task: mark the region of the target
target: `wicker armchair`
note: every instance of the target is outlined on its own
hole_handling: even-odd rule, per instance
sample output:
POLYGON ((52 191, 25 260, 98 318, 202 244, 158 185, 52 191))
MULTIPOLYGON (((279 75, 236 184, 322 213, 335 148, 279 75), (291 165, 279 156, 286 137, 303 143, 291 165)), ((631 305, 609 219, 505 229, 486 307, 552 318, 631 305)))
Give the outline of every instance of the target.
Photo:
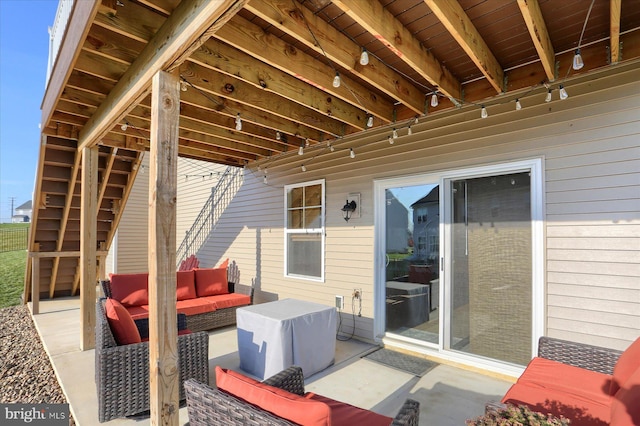
MULTIPOLYGON (((149 346, 147 342, 118 346, 116 343, 107 320, 103 298, 96 303, 96 337, 95 360, 95 379, 99 404, 98 416, 101 423, 112 419, 141 413, 150 410, 149 368, 149 346)), ((205 331, 178 336, 178 361, 180 384, 180 400, 186 399, 182 384, 188 379, 194 379, 208 383, 209 368, 208 361, 208 335, 205 331)))
MULTIPOLYGON (((190 426, 228 426, 232 425, 243 426, 290 426, 294 424, 248 403, 227 393, 190 379, 185 382, 184 386, 186 391, 187 405, 190 426)), ((300 395, 304 395, 304 379, 302 369, 297 366, 292 366, 267 379, 263 383, 300 395)), ((410 426, 419 426, 419 403, 408 398, 390 425, 397 426, 403 425, 410 426)))

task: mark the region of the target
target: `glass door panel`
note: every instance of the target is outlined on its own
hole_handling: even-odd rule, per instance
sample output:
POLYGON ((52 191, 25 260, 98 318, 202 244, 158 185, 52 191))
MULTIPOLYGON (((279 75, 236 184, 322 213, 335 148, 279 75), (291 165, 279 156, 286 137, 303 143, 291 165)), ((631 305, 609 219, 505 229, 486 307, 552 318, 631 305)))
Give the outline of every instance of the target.
POLYGON ((530 361, 532 334, 532 261, 531 190, 530 173, 524 172, 492 176, 450 180, 446 186, 450 200, 450 246, 449 251, 451 270, 450 293, 447 304, 448 349, 454 350, 511 363, 523 365, 530 361))
POLYGON ((436 344, 439 340, 439 228, 439 185, 413 185, 385 189, 385 251, 386 257, 385 280, 385 307, 386 317, 385 332, 436 344))

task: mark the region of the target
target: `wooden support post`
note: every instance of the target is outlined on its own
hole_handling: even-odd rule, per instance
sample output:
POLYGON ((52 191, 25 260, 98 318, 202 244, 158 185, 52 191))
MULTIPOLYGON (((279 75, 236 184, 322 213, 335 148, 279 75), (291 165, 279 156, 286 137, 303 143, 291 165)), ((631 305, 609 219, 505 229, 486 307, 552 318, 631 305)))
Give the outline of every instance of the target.
MULTIPOLYGON (((32 315, 36 315, 39 314, 39 304, 40 282, 40 258, 36 257, 32 259, 32 277, 31 275, 32 285, 31 295, 32 301, 32 315)), ((34 247, 34 251, 39 251, 39 244, 35 242, 34 247)))
POLYGON ((176 217, 179 110, 180 105, 178 76, 161 71, 154 75, 152 82, 149 199, 149 348, 150 374, 150 417, 152 425, 179 425, 179 388, 176 317, 176 217))
MULTIPOLYGON (((98 280, 101 281, 106 279, 106 256, 107 258, 106 250, 106 246, 105 242, 100 242, 100 248, 101 254, 98 254, 98 280)), ((101 298, 105 296, 102 292, 101 286, 98 286, 97 291, 101 298)))
POLYGON ((96 267, 97 245, 97 224, 96 219, 97 215, 98 167, 98 146, 83 148, 82 159, 80 231, 81 246, 80 255, 80 289, 81 301, 80 305, 81 325, 81 341, 80 346, 83 351, 95 348, 95 327, 96 277, 97 271, 96 267))

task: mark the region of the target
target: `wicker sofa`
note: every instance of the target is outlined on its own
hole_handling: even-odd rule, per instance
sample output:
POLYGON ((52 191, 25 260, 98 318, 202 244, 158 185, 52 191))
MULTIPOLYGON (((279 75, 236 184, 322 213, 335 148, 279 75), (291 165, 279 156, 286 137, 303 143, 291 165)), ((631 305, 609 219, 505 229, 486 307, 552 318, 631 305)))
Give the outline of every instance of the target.
MULTIPOLYGON (((98 420, 102 422, 147 411, 150 407, 149 374, 149 342, 121 345, 117 344, 108 321, 105 308, 105 299, 101 298, 96 304, 96 337, 95 360, 95 378, 98 400, 98 420)), ((207 381, 209 375, 208 352, 208 335, 205 331, 178 335, 178 362, 180 382, 180 400, 185 400, 185 395, 182 384, 188 379, 207 381)), ((179 316, 178 329, 184 328, 184 317, 179 316)))
POLYGON ((640 337, 623 352, 615 350, 546 337, 542 337, 539 342, 539 356, 532 360, 516 383, 511 387, 499 403, 488 403, 487 410, 499 408, 505 404, 525 405, 535 411, 564 417, 570 420, 572 425, 593 426, 625 426, 640 425, 640 337))
POLYGON ((238 373, 216 367, 216 380, 218 388, 210 387, 198 380, 187 380, 184 385, 186 392, 189 426, 274 425, 325 425, 340 426, 365 425, 369 426, 392 425, 404 425, 417 426, 419 422, 419 402, 407 399, 396 416, 391 418, 319 395, 311 393, 305 393, 303 372, 299 366, 292 366, 262 382, 258 382, 238 373))
MULTIPOLYGON (((177 311, 186 315, 188 328, 193 332, 209 330, 235 324, 237 307, 252 305, 253 293, 253 288, 248 289, 247 294, 242 293, 240 288, 237 284, 239 280, 239 271, 236 263, 227 261, 217 268, 199 268, 191 270, 177 272, 177 311)), ((110 280, 100 281, 106 297, 118 300, 129 312, 136 322, 144 322, 148 317, 148 273, 138 273, 136 274, 110 274, 110 280)))

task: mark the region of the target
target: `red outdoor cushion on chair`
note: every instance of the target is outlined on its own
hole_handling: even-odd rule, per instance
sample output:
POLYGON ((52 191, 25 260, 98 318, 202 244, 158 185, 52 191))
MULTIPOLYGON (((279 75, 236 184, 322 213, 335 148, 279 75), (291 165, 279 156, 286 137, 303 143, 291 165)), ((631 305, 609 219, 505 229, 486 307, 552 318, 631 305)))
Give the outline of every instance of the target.
POLYGON ((228 293, 227 268, 225 266, 220 268, 215 268, 195 269, 195 282, 197 295, 198 297, 211 296, 228 293))
POLYGON ((117 344, 120 345, 127 345, 141 342, 141 337, 133 319, 121 303, 112 298, 108 298, 105 303, 106 313, 107 319, 117 344))
POLYGON ((110 278, 111 296, 125 306, 135 306, 148 305, 148 273, 140 273, 136 274, 110 274, 110 278))

